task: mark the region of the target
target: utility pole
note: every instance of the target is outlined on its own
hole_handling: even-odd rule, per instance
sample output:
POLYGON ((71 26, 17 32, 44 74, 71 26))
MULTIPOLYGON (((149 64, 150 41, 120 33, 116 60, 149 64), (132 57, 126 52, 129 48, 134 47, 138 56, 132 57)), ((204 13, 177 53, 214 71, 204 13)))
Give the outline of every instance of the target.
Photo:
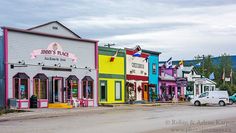
POLYGON ((109 44, 105 44, 104 46, 110 48, 110 47, 116 45, 113 43, 114 44, 107 43, 109 44))

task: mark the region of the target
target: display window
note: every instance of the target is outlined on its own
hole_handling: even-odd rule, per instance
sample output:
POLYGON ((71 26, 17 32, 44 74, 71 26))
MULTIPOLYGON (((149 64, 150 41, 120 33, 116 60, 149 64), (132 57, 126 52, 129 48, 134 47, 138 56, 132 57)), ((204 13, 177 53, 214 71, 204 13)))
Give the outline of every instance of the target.
POLYGON ((19 99, 29 99, 29 76, 24 73, 20 73, 16 74, 13 78, 13 84, 14 98, 19 99))
POLYGON ((79 99, 79 86, 78 82, 79 84, 79 79, 74 75, 70 75, 66 80, 67 84, 67 88, 66 92, 67 96, 67 99, 72 99, 72 97, 75 98, 79 99))
POLYGON ((38 99, 48 99, 48 78, 45 74, 39 73, 41 74, 37 74, 33 79, 34 83, 34 95, 37 96, 38 99))
POLYGON ((94 80, 89 76, 85 76, 82 80, 82 85, 83 83, 82 87, 83 95, 82 94, 83 98, 89 99, 93 99, 94 90, 93 83, 94 85, 94 80))

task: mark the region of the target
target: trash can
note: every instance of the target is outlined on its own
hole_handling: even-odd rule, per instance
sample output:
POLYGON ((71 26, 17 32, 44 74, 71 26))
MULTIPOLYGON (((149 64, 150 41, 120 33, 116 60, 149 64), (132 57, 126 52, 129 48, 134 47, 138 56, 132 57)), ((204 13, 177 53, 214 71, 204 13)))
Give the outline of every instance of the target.
POLYGON ((33 95, 30 97, 30 108, 37 108, 37 96, 33 95))

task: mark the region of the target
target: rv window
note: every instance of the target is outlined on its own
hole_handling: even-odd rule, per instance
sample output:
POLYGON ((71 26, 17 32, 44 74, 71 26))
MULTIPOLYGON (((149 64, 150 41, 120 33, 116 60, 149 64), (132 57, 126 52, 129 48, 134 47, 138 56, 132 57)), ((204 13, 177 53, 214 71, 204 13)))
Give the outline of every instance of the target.
POLYGON ((200 98, 208 96, 209 93, 207 92, 203 93, 198 97, 200 98))

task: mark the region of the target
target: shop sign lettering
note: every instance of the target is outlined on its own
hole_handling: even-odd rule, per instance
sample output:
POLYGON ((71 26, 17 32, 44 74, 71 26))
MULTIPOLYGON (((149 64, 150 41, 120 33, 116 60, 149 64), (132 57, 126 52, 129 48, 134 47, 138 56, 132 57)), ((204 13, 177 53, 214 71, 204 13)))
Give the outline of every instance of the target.
POLYGON ((135 68, 139 68, 144 69, 144 64, 134 63, 132 63, 132 67, 135 68))
MULTIPOLYGON (((74 54, 64 51, 63 50, 61 46, 59 46, 61 45, 55 42, 54 42, 50 44, 49 45, 47 49, 41 49, 33 50, 31 54, 31 59, 35 59, 36 57, 40 55, 40 56, 56 56, 65 58, 69 58, 72 59, 73 62, 77 62, 77 58, 74 54)), ((50 60, 50 58, 47 58, 45 57, 45 60, 50 60)), ((65 59, 60 59, 60 61, 65 61, 65 59)))

